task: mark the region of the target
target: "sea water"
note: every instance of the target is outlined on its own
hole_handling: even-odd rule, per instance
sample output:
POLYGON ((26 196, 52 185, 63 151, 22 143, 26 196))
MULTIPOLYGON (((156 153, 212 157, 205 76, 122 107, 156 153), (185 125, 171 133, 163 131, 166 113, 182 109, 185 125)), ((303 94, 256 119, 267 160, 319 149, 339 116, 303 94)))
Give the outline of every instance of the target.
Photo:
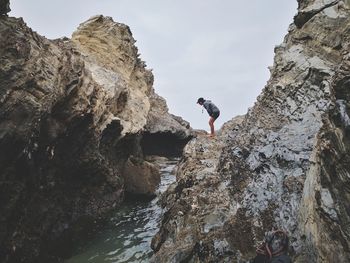
POLYGON ((108 225, 95 235, 93 239, 88 241, 83 247, 78 248, 73 257, 65 261, 65 263, 99 263, 148 262, 153 253, 150 246, 152 238, 158 231, 162 213, 162 208, 158 205, 159 195, 164 192, 171 183, 175 181, 174 169, 178 161, 177 159, 168 159, 156 163, 161 166, 161 182, 157 190, 157 197, 150 201, 134 200, 128 200, 120 207, 116 208, 116 212, 111 219, 108 225))

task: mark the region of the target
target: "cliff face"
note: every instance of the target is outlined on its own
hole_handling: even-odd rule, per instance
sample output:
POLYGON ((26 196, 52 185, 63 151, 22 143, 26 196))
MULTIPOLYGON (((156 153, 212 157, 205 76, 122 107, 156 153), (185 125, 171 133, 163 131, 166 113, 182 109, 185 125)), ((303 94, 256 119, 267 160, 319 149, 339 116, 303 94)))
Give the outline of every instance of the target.
POLYGON ((283 43, 275 48, 275 57, 270 79, 254 106, 245 116, 226 124, 222 132, 215 140, 199 137, 186 146, 184 158, 177 174, 177 183, 171 187, 163 199, 166 210, 160 231, 153 240, 153 247, 156 252, 153 262, 179 262, 186 260, 213 262, 243 262, 254 257, 256 244, 263 239, 264 232, 276 228, 286 229, 290 237, 290 253, 296 262, 350 262, 349 200, 350 192, 348 185, 350 172, 349 162, 350 88, 350 1, 299 0, 298 12, 283 43))
MULTIPOLYGON (((72 40, 65 38, 52 41, 40 36, 27 27, 23 20, 1 16, 0 21, 0 208, 0 262, 53 262, 55 258, 69 252, 64 249, 97 220, 102 219, 123 200, 125 190, 134 193, 151 194, 159 180, 156 167, 142 159, 149 149, 141 144, 144 134, 151 143, 155 137, 165 134, 172 139, 171 150, 164 154, 175 154, 178 150, 175 145, 186 143, 190 136, 189 124, 169 114, 166 105, 157 103, 158 97, 152 88, 153 76, 140 59, 134 40, 128 27, 101 16, 96 16, 83 23, 73 35, 72 40), (156 115, 163 117, 155 122, 156 115), (133 171, 133 179, 127 176, 133 171)), ((164 149, 159 149, 158 154, 164 153, 164 149)))

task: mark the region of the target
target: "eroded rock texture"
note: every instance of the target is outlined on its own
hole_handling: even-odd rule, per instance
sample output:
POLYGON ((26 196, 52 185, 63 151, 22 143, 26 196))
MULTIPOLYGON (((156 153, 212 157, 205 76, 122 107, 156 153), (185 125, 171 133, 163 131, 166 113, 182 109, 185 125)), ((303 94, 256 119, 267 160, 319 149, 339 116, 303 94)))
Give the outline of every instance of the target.
POLYGON ((0 20, 0 210, 0 262, 54 262, 57 258, 69 253, 69 246, 78 238, 84 238, 85 229, 103 217, 123 200, 125 188, 134 193, 151 194, 159 180, 159 174, 155 166, 143 160, 143 150, 141 144, 144 132, 152 142, 152 135, 166 133, 178 144, 189 139, 190 131, 185 123, 169 114, 165 105, 154 103, 156 96, 152 87, 154 77, 140 58, 129 28, 107 17, 96 16, 83 23, 73 35, 72 40, 66 38, 50 41, 30 30, 22 20, 3 16, 0 20), (130 171, 137 172, 139 179, 126 180, 130 171), (154 121, 157 110, 163 119, 154 121), (136 180, 137 187, 132 183, 136 180))
POLYGON ((264 232, 276 228, 286 229, 290 236, 290 253, 295 262, 350 262, 350 215, 349 204, 350 190, 349 186, 350 176, 349 158, 350 118, 350 2, 318 0, 310 1, 299 0, 298 14, 282 44, 275 49, 275 57, 270 79, 256 103, 245 116, 226 124, 221 134, 215 140, 199 137, 187 145, 182 163, 177 174, 177 183, 171 187, 163 199, 166 210, 160 231, 153 240, 153 247, 156 252, 153 262, 245 262, 254 257, 256 244, 263 239, 264 232))

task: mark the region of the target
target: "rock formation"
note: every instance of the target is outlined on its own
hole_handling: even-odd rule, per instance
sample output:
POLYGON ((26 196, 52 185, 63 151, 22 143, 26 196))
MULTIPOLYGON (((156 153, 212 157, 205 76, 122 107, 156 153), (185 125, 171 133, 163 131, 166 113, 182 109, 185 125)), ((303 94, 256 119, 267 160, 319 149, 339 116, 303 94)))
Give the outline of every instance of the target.
POLYGON ((166 209, 160 230, 153 240, 152 245, 156 253, 152 262, 245 262, 254 257, 257 244, 263 239, 263 233, 277 227, 286 230, 290 237, 290 254, 296 262, 350 262, 350 212, 349 208, 350 196, 350 154, 350 11, 350 1, 299 0, 298 12, 283 43, 275 48, 275 57, 270 79, 255 104, 244 117, 236 118, 226 125, 217 139, 211 140, 200 136, 186 146, 184 156, 178 171, 176 184, 171 186, 163 198, 163 205, 166 209))
POLYGON ((5 15, 9 12, 11 11, 9 3, 9 0, 0 0, 0 15, 5 15))
MULTIPOLYGON (((87 228, 93 226, 96 221, 105 218, 108 212, 123 201, 125 188, 134 193, 151 194, 159 180, 157 168, 143 159, 145 153, 149 152, 148 145, 156 144, 156 139, 164 134, 172 140, 167 149, 158 149, 159 154, 178 154, 178 145, 184 145, 190 137, 190 130, 186 122, 169 114, 166 105, 153 91, 153 75, 140 58, 129 28, 107 17, 96 16, 81 24, 71 39, 48 40, 34 32, 20 19, 2 16, 0 22, 0 208, 0 262, 55 262, 57 258, 69 253, 70 243, 84 237, 87 228), (142 145, 144 134, 148 143, 142 145), (129 172, 136 172, 130 179, 129 172)), ((2 7, 5 2, 1 0, 1 12, 6 13, 2 7)))

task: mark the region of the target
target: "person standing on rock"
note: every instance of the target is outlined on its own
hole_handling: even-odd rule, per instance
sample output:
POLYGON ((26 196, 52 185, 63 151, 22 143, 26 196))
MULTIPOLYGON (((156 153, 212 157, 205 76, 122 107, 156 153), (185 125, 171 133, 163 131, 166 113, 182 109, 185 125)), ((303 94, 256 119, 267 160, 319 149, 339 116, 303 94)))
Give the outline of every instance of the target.
POLYGON ((198 104, 204 107, 207 111, 210 117, 209 120, 209 124, 211 132, 209 136, 212 137, 216 136, 215 135, 214 123, 217 118, 218 118, 220 114, 220 110, 218 108, 214 103, 209 100, 206 100, 202 97, 197 100, 197 104, 198 104))

